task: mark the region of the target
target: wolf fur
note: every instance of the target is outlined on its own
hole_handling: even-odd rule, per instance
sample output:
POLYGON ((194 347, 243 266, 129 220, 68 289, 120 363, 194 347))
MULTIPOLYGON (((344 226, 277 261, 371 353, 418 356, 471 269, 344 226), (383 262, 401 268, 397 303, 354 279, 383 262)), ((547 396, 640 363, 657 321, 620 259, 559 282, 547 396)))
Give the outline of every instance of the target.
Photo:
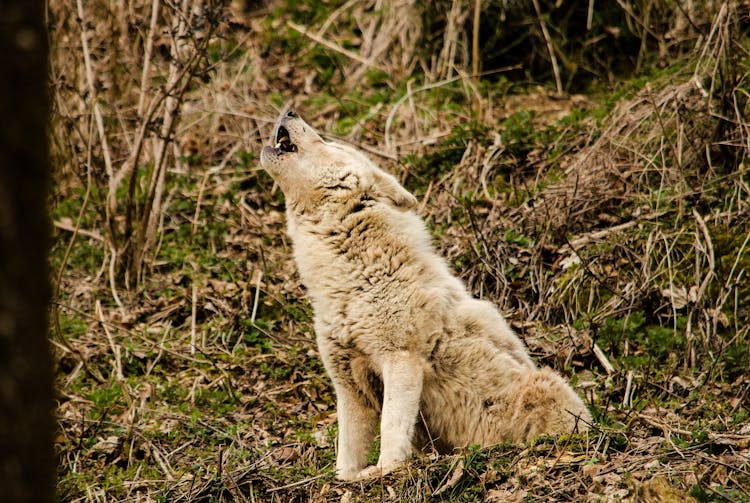
POLYGON ((294 256, 314 310, 314 324, 320 355, 334 386, 337 400, 338 438, 336 474, 339 479, 352 480, 385 474, 404 463, 418 439, 444 450, 476 444, 484 446, 500 442, 525 442, 541 435, 587 430, 592 417, 583 402, 565 381, 550 368, 537 368, 520 341, 493 304, 473 298, 434 250, 429 233, 414 210, 417 200, 394 179, 354 147, 325 141, 294 112, 288 112, 277 125, 276 145, 263 148, 261 162, 285 193, 288 233, 294 244, 294 256), (367 467, 368 456, 380 422, 381 447, 377 465, 367 467))

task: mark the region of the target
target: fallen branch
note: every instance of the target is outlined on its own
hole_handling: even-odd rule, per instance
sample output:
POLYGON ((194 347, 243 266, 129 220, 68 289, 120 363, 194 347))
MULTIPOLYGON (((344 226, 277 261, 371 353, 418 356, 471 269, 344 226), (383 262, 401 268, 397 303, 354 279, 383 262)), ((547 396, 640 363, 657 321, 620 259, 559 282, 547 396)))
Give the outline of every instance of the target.
POLYGON ((54 221, 52 225, 56 228, 76 234, 88 237, 96 240, 102 242, 106 241, 102 235, 95 231, 90 231, 78 228, 71 224, 60 221, 54 221))

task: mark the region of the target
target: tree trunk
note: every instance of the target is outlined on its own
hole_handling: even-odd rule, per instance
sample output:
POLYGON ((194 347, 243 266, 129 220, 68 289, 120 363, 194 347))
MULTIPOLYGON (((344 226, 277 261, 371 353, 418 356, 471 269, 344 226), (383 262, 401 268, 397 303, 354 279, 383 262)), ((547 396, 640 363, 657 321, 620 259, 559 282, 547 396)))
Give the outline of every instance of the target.
POLYGON ((0 499, 4 502, 54 502, 53 407, 51 358, 47 341, 47 310, 50 293, 47 259, 49 243, 49 224, 46 210, 49 173, 47 135, 49 104, 47 80, 47 38, 44 20, 44 2, 39 0, 0 0, 0 65, 3 75, 0 80, 0 499))

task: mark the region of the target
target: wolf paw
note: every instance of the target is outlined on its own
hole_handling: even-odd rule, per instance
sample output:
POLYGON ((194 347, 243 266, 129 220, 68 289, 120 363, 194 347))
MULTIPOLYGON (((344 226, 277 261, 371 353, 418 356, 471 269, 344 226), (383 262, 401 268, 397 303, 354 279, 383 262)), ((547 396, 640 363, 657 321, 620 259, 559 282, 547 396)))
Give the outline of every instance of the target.
POLYGON ((352 469, 345 469, 337 468, 335 476, 336 479, 342 481, 346 482, 358 480, 359 474, 362 470, 352 469))
POLYGON ((379 478, 393 471, 399 467, 401 463, 390 463, 383 466, 379 465, 375 465, 369 466, 359 472, 353 480, 362 480, 374 478, 379 478))

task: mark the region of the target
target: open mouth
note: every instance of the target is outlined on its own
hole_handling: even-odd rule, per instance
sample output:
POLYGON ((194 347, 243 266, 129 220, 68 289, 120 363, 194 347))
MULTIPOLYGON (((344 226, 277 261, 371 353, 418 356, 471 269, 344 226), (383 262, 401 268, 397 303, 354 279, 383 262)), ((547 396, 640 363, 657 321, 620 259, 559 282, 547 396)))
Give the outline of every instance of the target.
POLYGON ((283 126, 279 126, 276 136, 276 141, 275 148, 276 148, 283 152, 295 152, 298 150, 296 145, 291 142, 289 133, 287 129, 283 126))

